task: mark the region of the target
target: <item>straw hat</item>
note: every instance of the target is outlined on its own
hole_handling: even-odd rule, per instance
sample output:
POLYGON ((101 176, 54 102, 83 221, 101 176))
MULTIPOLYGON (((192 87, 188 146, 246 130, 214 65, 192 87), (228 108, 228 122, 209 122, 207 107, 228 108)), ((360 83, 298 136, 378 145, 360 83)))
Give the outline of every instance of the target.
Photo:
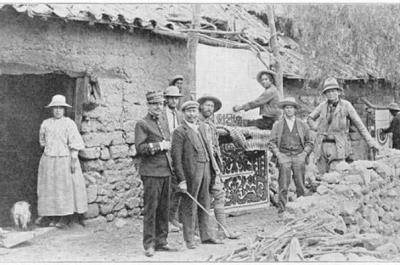
POLYGON ((204 103, 205 101, 210 100, 214 102, 214 112, 216 112, 221 109, 222 105, 222 102, 217 98, 213 96, 209 95, 204 95, 198 99, 197 100, 197 101, 200 105, 204 103))
POLYGON ((336 89, 340 91, 343 91, 343 89, 339 87, 339 85, 336 79, 337 78, 328 77, 324 82, 323 89, 322 93, 324 94, 327 91, 332 89, 336 89))
POLYGON ((274 82, 274 73, 272 71, 268 70, 263 70, 261 71, 257 74, 256 79, 260 84, 261 82, 261 76, 264 74, 266 74, 270 76, 271 78, 272 76, 272 82, 274 82))
POLYGON ((278 103, 278 107, 282 108, 282 109, 286 106, 293 106, 297 108, 297 109, 299 108, 299 104, 296 101, 294 97, 287 97, 285 98, 278 103))
POLYGON ((199 108, 199 104, 198 102, 189 100, 189 101, 184 102, 181 107, 181 110, 184 111, 188 109, 195 108, 199 109, 197 108, 199 108))
POLYGON ((61 95, 54 95, 49 105, 46 106, 46 108, 55 107, 72 107, 72 106, 66 103, 66 99, 65 96, 61 95))
POLYGON ((387 108, 390 110, 400 111, 400 107, 397 103, 393 102, 389 104, 387 108))
POLYGON ((175 86, 169 86, 169 88, 168 86, 164 92, 164 96, 175 97, 181 97, 184 95, 180 94, 179 88, 175 86))

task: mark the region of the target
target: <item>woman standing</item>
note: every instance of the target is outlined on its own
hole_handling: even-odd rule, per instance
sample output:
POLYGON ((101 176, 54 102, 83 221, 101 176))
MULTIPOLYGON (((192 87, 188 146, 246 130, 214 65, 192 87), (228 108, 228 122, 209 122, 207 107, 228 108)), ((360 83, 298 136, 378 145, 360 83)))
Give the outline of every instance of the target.
POLYGON ((84 148, 84 143, 75 123, 69 118, 64 116, 67 107, 72 107, 67 104, 64 96, 60 95, 54 95, 51 102, 47 107, 52 109, 53 117, 45 120, 41 124, 39 136, 40 145, 45 148, 39 164, 37 192, 38 194, 38 214, 40 218, 45 217, 50 224, 60 228, 66 227, 71 220, 70 219, 74 213, 79 214, 79 221, 83 226, 83 218, 82 214, 88 210, 85 183, 79 161, 78 156, 78 151, 84 148))

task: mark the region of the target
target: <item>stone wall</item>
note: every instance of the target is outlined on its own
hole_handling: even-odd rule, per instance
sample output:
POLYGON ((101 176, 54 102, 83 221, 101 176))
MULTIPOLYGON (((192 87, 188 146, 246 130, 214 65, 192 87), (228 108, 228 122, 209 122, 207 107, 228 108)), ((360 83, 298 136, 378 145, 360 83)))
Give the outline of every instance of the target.
POLYGON ((186 43, 173 39, 166 39, 149 32, 136 30, 132 33, 118 29, 113 30, 104 25, 91 26, 86 23, 50 19, 46 21, 9 11, 12 13, 3 13, 0 17, 0 69, 3 74, 7 72, 13 74, 38 73, 55 71, 76 72, 92 71, 98 78, 102 96, 99 107, 84 111, 81 132, 87 149, 80 152, 81 163, 87 184, 89 208, 87 218, 95 217, 100 214, 111 220, 116 216, 125 217, 140 214, 142 203, 142 184, 137 171, 138 160, 134 143, 134 128, 137 120, 143 117, 146 113, 145 95, 147 91, 165 89, 171 76, 179 73, 186 77, 190 76, 188 72, 186 43))

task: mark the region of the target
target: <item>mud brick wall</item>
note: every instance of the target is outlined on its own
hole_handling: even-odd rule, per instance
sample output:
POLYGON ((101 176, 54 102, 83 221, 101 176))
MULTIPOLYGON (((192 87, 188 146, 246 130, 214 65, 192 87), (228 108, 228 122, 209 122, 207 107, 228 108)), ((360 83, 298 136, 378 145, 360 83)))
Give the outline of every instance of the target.
POLYGON ((109 221, 118 216, 123 217, 140 214, 142 203, 142 184, 137 170, 138 160, 134 143, 134 128, 137 120, 142 118, 146 113, 145 95, 147 91, 165 89, 171 76, 180 73, 187 79, 189 75, 186 42, 174 39, 164 38, 147 31, 134 29, 134 33, 119 29, 111 29, 105 25, 95 25, 91 26, 86 23, 49 19, 45 21, 38 18, 30 18, 26 15, 10 11, 0 15, 0 66, 3 74, 6 71, 19 74, 61 71, 83 72, 89 69, 98 77, 103 99, 98 107, 84 112, 81 131, 86 147, 80 154, 81 162, 87 184, 89 210, 86 217, 106 216, 109 221))

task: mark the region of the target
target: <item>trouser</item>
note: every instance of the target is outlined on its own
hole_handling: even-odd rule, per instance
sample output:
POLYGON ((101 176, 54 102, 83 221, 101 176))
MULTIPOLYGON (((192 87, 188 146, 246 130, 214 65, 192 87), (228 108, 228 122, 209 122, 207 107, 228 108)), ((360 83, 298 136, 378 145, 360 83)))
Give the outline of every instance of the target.
POLYGON ((345 159, 338 159, 337 156, 337 150, 336 143, 334 142, 322 142, 321 149, 321 154, 319 158, 317 160, 317 167, 320 174, 325 174, 323 173, 329 172, 330 168, 334 167, 335 165, 344 160, 345 159))
POLYGON ((142 176, 141 178, 143 183, 144 191, 144 203, 143 234, 143 245, 145 250, 151 247, 159 247, 167 244, 168 228, 169 203, 170 191, 170 185, 171 177, 160 177, 142 176))
POLYGON ((169 220, 170 222, 177 221, 179 222, 181 219, 179 216, 179 207, 181 199, 181 192, 179 192, 179 189, 177 184, 173 183, 171 183, 171 190, 170 203, 169 220))
POLYGON ((248 123, 248 126, 255 126, 260 129, 267 130, 271 130, 273 125, 277 119, 278 118, 268 117, 263 116, 262 118, 254 120, 250 120, 248 123))
MULTIPOLYGON (((211 196, 213 200, 212 205, 213 205, 215 217, 219 223, 220 223, 226 228, 226 224, 225 203, 225 196, 224 185, 220 178, 217 176, 215 180, 215 184, 211 186, 211 196)), ((217 226, 221 229, 222 229, 219 225, 217 226)))
MULTIPOLYGON (((209 223, 209 216, 200 208, 197 205, 190 197, 183 193, 182 195, 180 207, 182 214, 183 232, 183 236, 186 243, 190 243, 194 242, 196 216, 198 221, 200 237, 201 241, 209 240, 211 237, 209 223)), ((210 195, 209 191, 210 183, 210 162, 203 163, 197 162, 195 176, 187 176, 187 185, 188 191, 203 207, 209 211, 210 207, 210 195)))
POLYGON ((289 155, 281 153, 282 155, 282 161, 279 161, 279 181, 278 179, 279 185, 279 208, 284 209, 287 202, 288 190, 289 184, 290 186, 291 175, 293 175, 294 182, 296 187, 296 193, 298 197, 303 196, 306 190, 304 185, 305 179, 305 158, 303 154, 289 155))

